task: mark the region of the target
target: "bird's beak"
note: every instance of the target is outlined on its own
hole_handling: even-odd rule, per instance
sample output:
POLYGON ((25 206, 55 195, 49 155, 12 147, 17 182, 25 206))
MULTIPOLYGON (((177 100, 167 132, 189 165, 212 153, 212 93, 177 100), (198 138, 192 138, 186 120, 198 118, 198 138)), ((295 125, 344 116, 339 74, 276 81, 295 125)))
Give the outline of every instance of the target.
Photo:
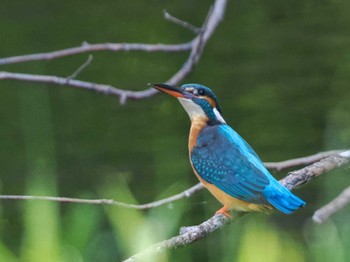
POLYGON ((179 98, 183 98, 185 97, 184 90, 177 88, 176 87, 165 84, 151 84, 151 86, 152 86, 158 90, 162 92, 166 93, 174 97, 179 98))

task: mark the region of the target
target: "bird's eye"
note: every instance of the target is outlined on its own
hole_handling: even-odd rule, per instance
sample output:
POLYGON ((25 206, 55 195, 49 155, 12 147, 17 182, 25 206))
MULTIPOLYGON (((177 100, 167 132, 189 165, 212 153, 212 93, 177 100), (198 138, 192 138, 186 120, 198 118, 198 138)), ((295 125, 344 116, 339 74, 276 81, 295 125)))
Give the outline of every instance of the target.
POLYGON ((198 95, 202 95, 201 96, 205 94, 205 91, 202 89, 198 89, 198 95))

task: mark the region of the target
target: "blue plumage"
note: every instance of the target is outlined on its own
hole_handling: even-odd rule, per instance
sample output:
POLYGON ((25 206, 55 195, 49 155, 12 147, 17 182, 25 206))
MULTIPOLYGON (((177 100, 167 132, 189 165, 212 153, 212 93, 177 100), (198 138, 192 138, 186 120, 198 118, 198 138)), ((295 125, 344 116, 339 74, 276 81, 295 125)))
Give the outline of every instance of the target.
POLYGON ((198 174, 206 181, 214 185, 226 193, 236 198, 249 202, 259 204, 270 204, 284 213, 289 214, 301 206, 305 205, 304 201, 297 197, 279 183, 269 172, 265 167, 260 159, 254 151, 239 134, 226 124, 207 126, 203 128, 199 134, 197 141, 191 152, 191 161, 198 174))
POLYGON ((155 88, 179 99, 180 102, 190 117, 191 121, 191 127, 189 143, 190 157, 195 173, 199 176, 201 181, 209 190, 224 206, 219 212, 229 217, 228 210, 233 209, 244 211, 260 211, 272 206, 284 213, 289 214, 298 208, 305 205, 305 202, 296 196, 283 186, 271 175, 255 152, 237 132, 227 125, 221 114, 222 112, 217 97, 210 88, 196 83, 186 84, 179 88, 163 84, 154 84, 155 88))

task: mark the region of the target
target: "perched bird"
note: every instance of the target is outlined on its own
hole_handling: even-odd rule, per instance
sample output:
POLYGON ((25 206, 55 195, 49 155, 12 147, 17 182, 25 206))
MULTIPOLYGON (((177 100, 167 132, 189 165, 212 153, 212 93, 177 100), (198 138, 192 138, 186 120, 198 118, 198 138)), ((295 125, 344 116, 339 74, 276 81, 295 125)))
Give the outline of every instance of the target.
POLYGON ((179 88, 164 84, 152 84, 156 89, 177 98, 187 112, 191 120, 191 125, 188 145, 190 161, 195 174, 204 186, 225 206, 216 212, 221 213, 230 218, 228 210, 245 211, 268 211, 274 208, 284 213, 288 214, 305 205, 305 202, 296 196, 283 186, 271 175, 255 152, 242 137, 227 124, 222 116, 222 112, 217 98, 211 89, 205 86, 194 83, 184 85, 179 88))

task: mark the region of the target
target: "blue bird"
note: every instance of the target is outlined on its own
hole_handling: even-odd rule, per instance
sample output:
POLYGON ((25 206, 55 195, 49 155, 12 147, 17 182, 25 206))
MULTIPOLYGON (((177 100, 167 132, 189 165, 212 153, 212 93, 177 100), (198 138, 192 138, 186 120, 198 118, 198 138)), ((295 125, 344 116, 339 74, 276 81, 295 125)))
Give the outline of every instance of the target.
POLYGON ((179 88, 164 84, 154 84, 153 87, 159 90, 177 98, 189 115, 191 120, 191 126, 188 145, 190 161, 195 174, 204 186, 225 206, 216 212, 221 213, 230 218, 228 211, 232 210, 248 212, 251 211, 268 211, 274 208, 286 214, 290 214, 297 209, 305 205, 305 202, 296 196, 283 186, 271 175, 255 152, 242 137, 227 124, 222 116, 222 112, 216 96, 210 88, 199 84, 194 83, 192 84, 186 84, 179 88))

